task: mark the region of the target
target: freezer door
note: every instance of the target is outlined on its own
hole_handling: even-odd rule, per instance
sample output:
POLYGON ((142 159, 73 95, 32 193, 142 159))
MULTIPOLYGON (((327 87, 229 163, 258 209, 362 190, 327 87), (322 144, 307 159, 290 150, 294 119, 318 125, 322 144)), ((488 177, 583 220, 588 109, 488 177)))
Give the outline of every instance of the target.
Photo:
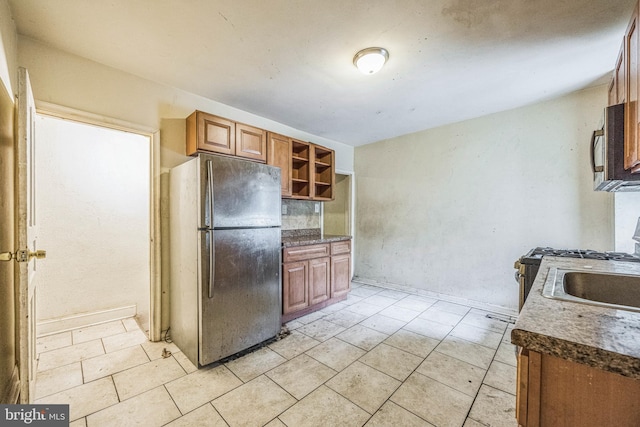
POLYGON ((200 154, 201 196, 201 227, 206 228, 279 227, 281 223, 281 195, 280 172, 279 168, 259 163, 227 157, 200 154))
POLYGON ((201 311, 199 345, 199 364, 205 365, 236 353, 273 337, 279 333, 281 325, 281 298, 280 267, 281 251, 280 228, 264 228, 260 229, 231 229, 202 231, 202 262, 201 311), (213 258, 208 260, 209 251, 213 240, 213 258), (212 268, 213 276, 209 275, 212 268))

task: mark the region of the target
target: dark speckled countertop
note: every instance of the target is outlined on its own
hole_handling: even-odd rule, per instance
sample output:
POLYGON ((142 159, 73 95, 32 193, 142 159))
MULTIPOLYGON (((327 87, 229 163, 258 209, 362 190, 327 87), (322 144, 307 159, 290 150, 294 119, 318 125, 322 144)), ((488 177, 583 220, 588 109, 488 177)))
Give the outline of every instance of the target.
POLYGON ((282 230, 282 247, 290 247, 307 245, 327 243, 347 240, 351 240, 351 236, 345 235, 333 235, 321 233, 319 229, 305 229, 301 230, 282 230))
POLYGON ((548 275, 553 268, 587 270, 609 273, 640 275, 640 263, 593 260, 553 257, 544 257, 530 293, 520 313, 511 335, 512 343, 528 349, 634 378, 640 379, 640 313, 592 305, 547 298, 541 295, 548 275))

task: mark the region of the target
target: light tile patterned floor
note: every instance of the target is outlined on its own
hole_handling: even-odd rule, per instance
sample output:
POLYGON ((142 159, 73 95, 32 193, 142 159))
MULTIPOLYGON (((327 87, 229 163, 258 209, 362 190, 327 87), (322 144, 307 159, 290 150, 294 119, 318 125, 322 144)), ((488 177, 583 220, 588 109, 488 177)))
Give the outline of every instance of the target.
POLYGON ((197 370, 174 344, 148 342, 132 318, 41 338, 38 342, 40 357, 36 389, 37 403, 69 403, 72 427, 135 426, 289 426, 436 426, 440 427, 515 426, 516 357, 509 337, 512 326, 509 317, 417 295, 354 282, 347 300, 288 323, 291 335, 234 361, 197 370), (169 357, 162 358, 164 348, 172 353, 169 357))

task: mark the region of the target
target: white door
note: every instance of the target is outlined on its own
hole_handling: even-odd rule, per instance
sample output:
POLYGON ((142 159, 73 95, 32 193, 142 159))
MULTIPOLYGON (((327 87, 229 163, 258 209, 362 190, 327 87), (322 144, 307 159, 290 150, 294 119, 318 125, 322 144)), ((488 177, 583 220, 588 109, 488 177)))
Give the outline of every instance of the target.
POLYGON ((37 250, 37 234, 35 196, 35 168, 34 159, 35 137, 34 128, 35 104, 27 70, 19 67, 18 86, 16 143, 16 247, 16 281, 18 285, 18 300, 16 316, 18 328, 18 357, 20 368, 20 403, 32 403, 35 395, 35 382, 37 366, 36 339, 36 281, 37 259, 44 258, 46 252, 37 250))

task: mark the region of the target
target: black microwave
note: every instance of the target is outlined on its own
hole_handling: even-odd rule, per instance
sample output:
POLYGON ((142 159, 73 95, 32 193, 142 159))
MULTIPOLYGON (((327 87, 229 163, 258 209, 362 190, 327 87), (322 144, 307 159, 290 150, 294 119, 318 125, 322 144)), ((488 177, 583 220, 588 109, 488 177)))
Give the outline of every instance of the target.
POLYGON ((640 173, 634 174, 624 168, 624 117, 625 113, 624 104, 617 104, 605 108, 604 119, 602 128, 593 132, 591 140, 591 163, 594 179, 594 190, 611 192, 640 191, 640 173))

